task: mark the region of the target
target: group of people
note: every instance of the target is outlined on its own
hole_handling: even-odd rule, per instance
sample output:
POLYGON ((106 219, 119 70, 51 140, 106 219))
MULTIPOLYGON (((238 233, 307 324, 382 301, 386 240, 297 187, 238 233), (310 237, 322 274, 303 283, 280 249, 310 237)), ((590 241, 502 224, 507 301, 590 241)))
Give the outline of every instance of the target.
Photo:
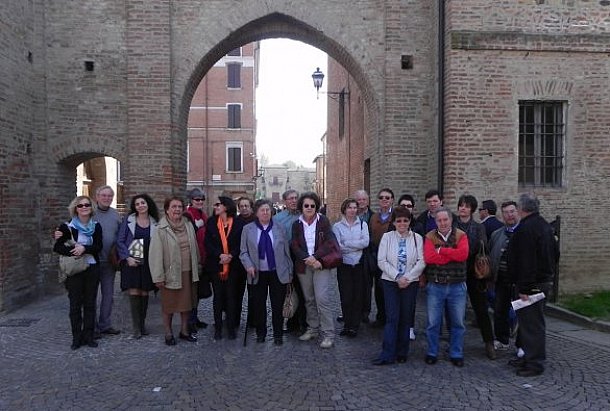
MULTIPOLYGON (((87 258, 90 268, 65 280, 69 298, 73 350, 85 345, 96 347, 96 335, 120 333, 110 323, 115 269, 110 263, 115 252, 121 269, 121 288, 129 295, 134 339, 149 334, 145 326, 149 292, 159 290, 166 345, 176 345, 172 324, 173 314, 180 313, 181 322, 178 339, 197 342, 197 330, 208 325, 197 317, 198 300, 213 295, 214 339, 235 339, 240 325, 244 292, 248 286, 248 325, 256 329, 256 340, 263 343, 267 337, 267 298, 270 302, 274 344, 283 344, 284 322, 282 311, 289 283, 302 302, 287 325, 289 330, 300 331, 300 341, 319 340, 322 349, 335 345, 335 320, 331 297, 336 273, 341 305, 343 328, 338 335, 357 338, 362 323, 369 323, 373 296, 378 310, 371 327, 383 328, 383 348, 373 362, 377 366, 407 361, 410 341, 415 339, 414 322, 418 290, 425 288, 427 303, 427 364, 435 364, 439 356, 439 339, 444 321, 449 331, 449 359, 454 366, 463 367, 466 300, 469 296, 488 358, 495 359, 496 349, 509 348, 511 300, 518 298, 527 301, 532 294, 549 292, 559 253, 551 226, 540 216, 538 200, 531 194, 522 194, 518 202, 508 201, 501 204, 503 223, 496 218, 497 206, 493 200, 485 200, 479 209, 475 196, 463 195, 458 200, 457 215, 443 205, 442 194, 434 189, 425 194, 426 209, 416 217, 414 197, 405 193, 394 206, 394 192, 387 187, 378 192, 379 208, 375 213, 369 206, 369 195, 361 189, 341 204, 341 219, 333 224, 321 211, 320 197, 311 191, 300 195, 292 189, 283 193, 285 208, 277 214, 270 200, 234 199, 221 195, 213 205, 214 213, 209 219, 204 210, 205 194, 197 188, 188 192, 189 207, 177 195, 164 200, 164 216, 160 216, 154 201, 146 193, 133 196, 128 215, 122 220, 111 206, 114 193, 107 185, 96 191, 96 207, 88 196, 78 196, 69 204, 71 219, 56 230, 55 252, 87 258), (475 259, 483 249, 490 254, 491 276, 479 280, 475 274, 475 259), (493 325, 488 312, 490 286, 495 292, 493 325), (99 316, 95 316, 98 285, 103 293, 99 316), (472 218, 478 210, 481 223, 472 218)), ((518 311, 519 333, 516 344, 525 355, 511 362, 524 377, 543 373, 545 356, 543 300, 518 311)))

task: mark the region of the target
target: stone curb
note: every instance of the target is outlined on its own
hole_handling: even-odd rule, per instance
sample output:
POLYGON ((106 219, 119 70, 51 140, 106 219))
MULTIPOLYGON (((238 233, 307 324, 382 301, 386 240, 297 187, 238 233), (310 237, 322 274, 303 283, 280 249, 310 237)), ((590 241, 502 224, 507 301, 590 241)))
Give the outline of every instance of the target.
POLYGON ((546 312, 551 316, 588 328, 607 333, 610 333, 610 322, 592 319, 588 317, 575 313, 557 305, 546 303, 546 312))

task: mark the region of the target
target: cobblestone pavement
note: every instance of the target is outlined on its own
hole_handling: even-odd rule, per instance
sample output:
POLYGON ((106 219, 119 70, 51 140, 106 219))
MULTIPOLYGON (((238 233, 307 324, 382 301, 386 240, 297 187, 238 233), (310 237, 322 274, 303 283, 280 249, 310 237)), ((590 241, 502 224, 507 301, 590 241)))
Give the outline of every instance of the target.
MULTIPOLYGON (((200 331, 198 343, 178 342, 178 346, 170 347, 164 345, 158 298, 152 298, 149 313, 150 335, 139 340, 130 339, 129 308, 127 297, 116 292, 113 326, 124 330, 120 335, 101 338, 98 349, 85 347, 71 352, 67 295, 55 296, 0 318, 0 410, 115 409, 178 410, 197 409, 240 410, 279 409, 302 410, 426 409, 439 410, 477 409, 486 410, 541 409, 564 410, 610 410, 610 339, 607 334, 586 330, 558 320, 548 319, 548 362, 546 372, 540 377, 519 378, 507 364, 514 351, 498 352, 498 360, 486 360, 478 329, 468 327, 465 346, 465 368, 455 368, 445 357, 433 366, 424 364, 425 346, 423 302, 418 305, 417 326, 419 334, 412 346, 408 363, 379 367, 370 364, 381 347, 381 332, 364 325, 357 339, 336 338, 334 348, 323 350, 316 343, 299 341, 296 335, 288 335, 283 346, 274 346, 271 340, 257 345, 252 331, 244 348, 243 339, 214 341, 211 327, 200 331)), ((204 300, 200 308, 203 319, 211 323, 211 300, 204 300)))

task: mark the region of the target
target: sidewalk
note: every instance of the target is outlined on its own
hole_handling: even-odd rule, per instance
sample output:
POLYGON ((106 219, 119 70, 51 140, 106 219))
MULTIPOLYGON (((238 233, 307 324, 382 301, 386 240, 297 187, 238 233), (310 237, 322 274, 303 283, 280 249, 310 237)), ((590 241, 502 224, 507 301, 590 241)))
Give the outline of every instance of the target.
MULTIPOLYGON (((465 343, 465 368, 453 367, 443 353, 435 366, 426 365, 423 360, 426 350, 423 305, 418 306, 416 326, 418 334, 407 363, 380 367, 371 366, 371 361, 381 349, 381 331, 364 325, 356 339, 335 338, 335 347, 325 351, 313 342, 300 342, 296 335, 287 335, 283 346, 274 346, 270 340, 262 344, 256 344, 254 334, 250 332, 247 346, 243 347, 243 325, 237 340, 214 342, 211 328, 200 330, 198 343, 179 342, 176 347, 164 345, 158 298, 151 298, 149 325, 151 335, 138 340, 130 339, 129 305, 126 297, 116 293, 113 326, 124 330, 120 335, 101 338, 96 349, 85 347, 71 352, 66 295, 51 297, 0 318, 0 410, 75 410, 136 409, 140 410, 209 409, 229 410, 280 409, 300 410, 427 409, 459 410, 466 409, 504 410, 522 409, 583 410, 610 410, 608 367, 610 363, 610 336, 548 316, 547 350, 548 354, 547 369, 541 377, 519 378, 506 363, 514 355, 513 351, 498 351, 498 359, 492 362, 486 358, 478 329, 468 328, 465 343)), ((204 321, 211 323, 211 300, 203 300, 200 310, 204 321)), ((178 321, 177 317, 174 326, 177 334, 178 321)))

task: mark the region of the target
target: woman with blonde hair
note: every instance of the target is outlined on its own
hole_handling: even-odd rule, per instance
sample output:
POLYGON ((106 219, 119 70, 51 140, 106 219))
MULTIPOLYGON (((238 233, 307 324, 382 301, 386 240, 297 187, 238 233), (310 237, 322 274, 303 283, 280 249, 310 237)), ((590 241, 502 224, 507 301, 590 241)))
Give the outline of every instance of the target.
POLYGON ((84 344, 90 347, 98 347, 94 339, 95 307, 100 276, 98 254, 102 248, 102 229, 100 224, 93 220, 94 213, 91 199, 87 196, 78 196, 70 202, 68 209, 72 217, 70 221, 60 225, 59 229, 61 236, 55 241, 54 251, 65 256, 75 256, 86 259, 88 267, 83 271, 66 278, 64 285, 67 290, 70 303, 70 309, 69 314, 73 339, 71 347, 74 351, 84 344))

